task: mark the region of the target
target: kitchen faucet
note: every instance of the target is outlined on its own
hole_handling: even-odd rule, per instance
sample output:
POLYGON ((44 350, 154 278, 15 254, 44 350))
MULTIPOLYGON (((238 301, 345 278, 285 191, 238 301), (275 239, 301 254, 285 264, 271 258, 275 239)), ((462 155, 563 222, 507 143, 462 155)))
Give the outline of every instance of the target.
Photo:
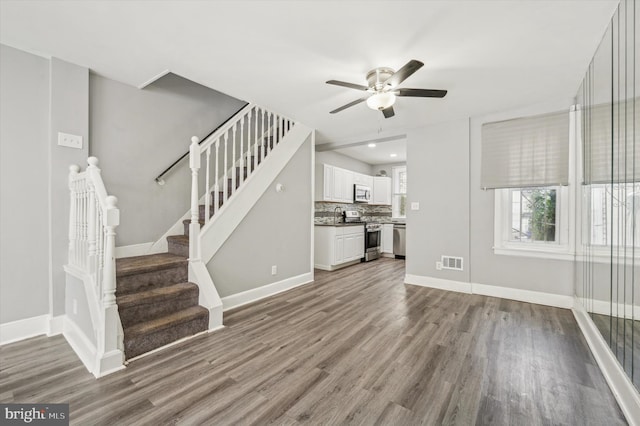
POLYGON ((340 206, 339 206, 334 209, 334 218, 333 216, 334 221, 334 225, 338 224, 337 223, 336 216, 336 214, 339 210, 340 214, 342 214, 342 210, 340 206))

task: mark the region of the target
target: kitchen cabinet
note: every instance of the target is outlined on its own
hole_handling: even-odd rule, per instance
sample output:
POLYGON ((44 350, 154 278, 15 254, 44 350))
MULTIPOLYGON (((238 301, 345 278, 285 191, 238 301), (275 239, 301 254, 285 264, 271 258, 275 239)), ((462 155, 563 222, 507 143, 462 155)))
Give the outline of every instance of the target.
POLYGON ((381 235, 382 242, 381 243, 381 253, 393 254, 393 224, 383 224, 381 235))
POLYGON ((391 186, 391 178, 389 177, 375 176, 377 177, 373 177, 373 183, 371 204, 384 205, 392 205, 391 186))
POLYGON ((314 263, 316 268, 331 271, 360 261, 364 256, 364 225, 355 225, 351 226, 314 226, 314 263))
POLYGON ((353 194, 354 172, 325 164, 320 164, 316 166, 316 180, 315 197, 316 201, 325 201, 351 203, 353 202, 353 194))

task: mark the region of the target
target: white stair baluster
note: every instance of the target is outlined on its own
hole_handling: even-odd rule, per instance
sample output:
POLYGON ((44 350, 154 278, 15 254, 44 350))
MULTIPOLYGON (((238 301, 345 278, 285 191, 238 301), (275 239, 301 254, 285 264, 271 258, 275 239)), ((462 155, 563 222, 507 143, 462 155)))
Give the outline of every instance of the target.
POLYGON ((192 142, 190 146, 190 166, 192 173, 191 207, 191 221, 189 229, 189 257, 190 261, 199 260, 199 233, 200 229, 199 220, 199 206, 198 183, 198 173, 201 163, 201 154, 198 137, 194 136, 191 140, 192 142))
MULTIPOLYGON (((263 108, 262 113, 262 131, 260 139, 260 154, 261 158, 264 158, 266 154, 266 149, 264 141, 266 133, 265 111, 263 108)), ((267 115, 266 119, 268 122, 268 112, 267 115)))
POLYGON ((227 201, 229 194, 229 188, 227 171, 228 169, 227 165, 228 155, 228 144, 229 132, 225 132, 224 151, 224 167, 223 190, 223 205, 227 201))
POLYGON ((231 186, 230 195, 236 192, 236 181, 237 175, 235 166, 236 162, 236 156, 237 134, 237 121, 233 126, 233 134, 232 153, 232 157, 231 166, 233 169, 231 172, 231 186))
MULTIPOLYGON (((258 133, 259 115, 259 111, 258 107, 255 108, 254 135, 253 144, 254 148, 254 152, 256 152, 257 154, 258 138, 258 133)), ((250 149, 247 158, 249 159, 250 154, 251 150, 250 149)), ((255 170, 255 163, 252 170, 252 171, 255 170)))
POLYGON ((69 174, 70 204, 69 233, 69 252, 68 257, 71 264, 75 266, 77 262, 76 251, 76 227, 77 213, 76 209, 77 203, 75 185, 75 180, 80 169, 78 165, 71 165, 69 168, 69 174))
MULTIPOLYGON (((241 184, 244 180, 244 116, 241 121, 240 144, 240 153, 239 174, 240 182, 241 184)), ((250 110, 249 113, 249 117, 251 113, 251 111, 250 110)), ((250 125, 250 121, 247 125, 248 126, 250 125)))
POLYGON ((214 202, 213 206, 214 210, 214 214, 218 210, 220 206, 219 185, 219 152, 220 138, 217 138, 215 142, 215 173, 214 180, 215 184, 214 185, 214 202))
POLYGON ((205 187, 206 187, 205 194, 205 209, 204 220, 205 224, 208 223, 210 216, 211 192, 210 187, 210 163, 211 147, 209 146, 206 150, 206 164, 205 187))

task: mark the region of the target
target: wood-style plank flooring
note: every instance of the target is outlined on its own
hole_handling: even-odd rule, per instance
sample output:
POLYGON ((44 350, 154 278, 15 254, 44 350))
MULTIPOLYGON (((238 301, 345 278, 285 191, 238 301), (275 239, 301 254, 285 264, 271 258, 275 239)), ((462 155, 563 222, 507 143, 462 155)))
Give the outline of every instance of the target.
POLYGON ((637 389, 640 389, 640 321, 628 319, 618 318, 614 316, 605 315, 590 313, 591 317, 594 323, 611 349, 629 377, 637 389))
POLYGON ((446 424, 541 425, 546 424, 605 425, 626 423, 591 354, 570 311, 476 295, 461 294, 403 284, 404 260, 381 259, 330 273, 317 270, 315 282, 224 314, 226 329, 200 336, 130 363, 125 370, 97 380, 87 372, 62 337, 32 339, 0 347, 0 402, 69 402, 71 424, 137 425, 178 424, 384 424, 391 425, 446 424))

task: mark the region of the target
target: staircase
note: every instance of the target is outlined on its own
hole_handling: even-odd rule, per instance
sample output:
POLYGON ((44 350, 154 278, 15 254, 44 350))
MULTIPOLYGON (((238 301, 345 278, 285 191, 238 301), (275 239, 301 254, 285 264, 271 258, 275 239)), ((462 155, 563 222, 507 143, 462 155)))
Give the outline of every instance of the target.
MULTIPOLYGON (((208 330, 209 322, 209 310, 199 305, 199 288, 197 284, 188 281, 189 238, 191 219, 185 219, 183 223, 184 231, 182 235, 167 236, 168 252, 163 253, 116 259, 116 276, 117 282, 116 299, 124 333, 124 351, 126 360, 133 358, 176 341, 208 330)), ((208 209, 205 203, 198 206, 200 228, 215 214, 220 211, 223 206, 238 189, 252 171, 256 169, 274 147, 274 136, 265 136, 258 144, 248 145, 248 155, 243 154, 241 160, 223 175, 227 177, 226 188, 222 191, 211 191, 210 196, 204 198, 210 202, 208 209)), ((279 134, 277 126, 272 132, 279 134)))

